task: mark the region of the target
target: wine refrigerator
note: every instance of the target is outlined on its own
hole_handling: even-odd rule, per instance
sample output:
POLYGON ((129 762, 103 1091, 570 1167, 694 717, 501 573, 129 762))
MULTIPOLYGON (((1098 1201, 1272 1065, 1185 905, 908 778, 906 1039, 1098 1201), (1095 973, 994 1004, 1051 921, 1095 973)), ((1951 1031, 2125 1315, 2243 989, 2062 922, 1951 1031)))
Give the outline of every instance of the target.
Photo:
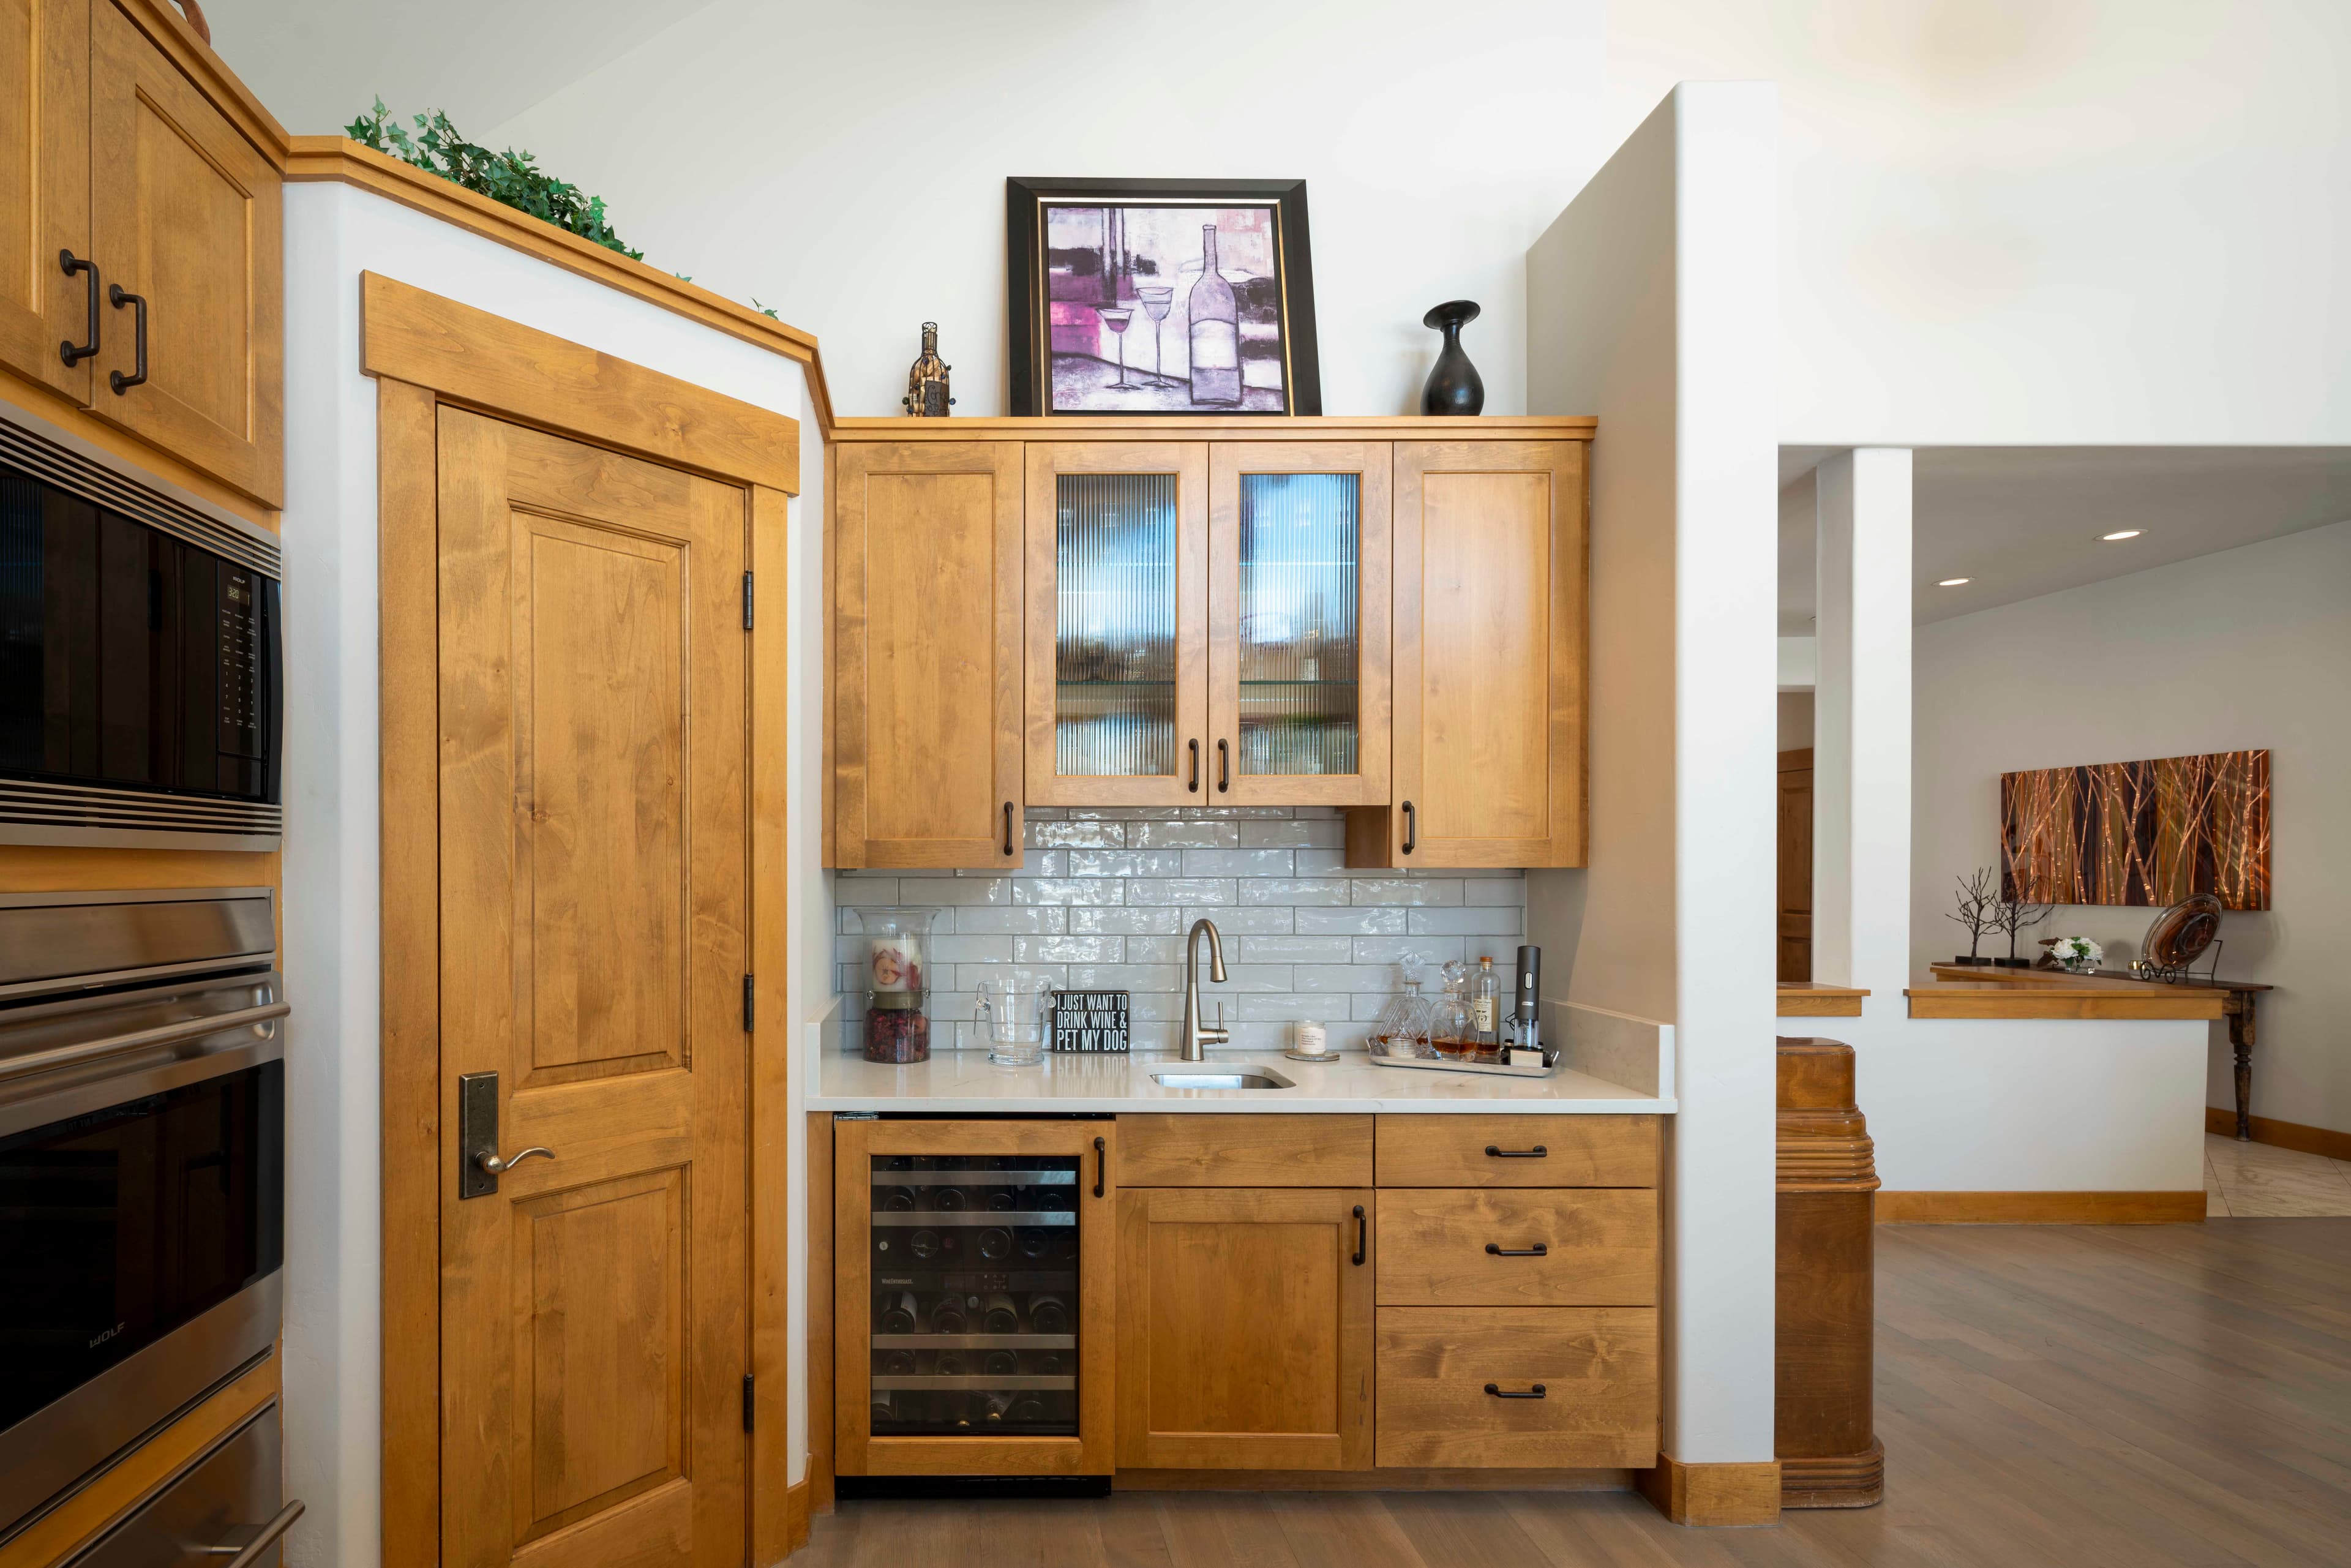
POLYGON ((835 1119, 835 1467, 843 1476, 1106 1476, 1113 1468, 1112 1176, 1115 1122, 1104 1119, 942 1121, 835 1119))

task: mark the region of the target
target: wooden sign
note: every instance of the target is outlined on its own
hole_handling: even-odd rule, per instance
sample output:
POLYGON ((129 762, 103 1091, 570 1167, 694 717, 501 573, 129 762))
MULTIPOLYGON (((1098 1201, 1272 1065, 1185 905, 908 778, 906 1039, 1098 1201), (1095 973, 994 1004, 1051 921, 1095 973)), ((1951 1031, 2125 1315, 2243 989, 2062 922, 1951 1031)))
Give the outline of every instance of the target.
POLYGON ((1124 990, 1058 990, 1053 993, 1051 1050, 1057 1052, 1128 1051, 1130 1044, 1130 993, 1124 990))

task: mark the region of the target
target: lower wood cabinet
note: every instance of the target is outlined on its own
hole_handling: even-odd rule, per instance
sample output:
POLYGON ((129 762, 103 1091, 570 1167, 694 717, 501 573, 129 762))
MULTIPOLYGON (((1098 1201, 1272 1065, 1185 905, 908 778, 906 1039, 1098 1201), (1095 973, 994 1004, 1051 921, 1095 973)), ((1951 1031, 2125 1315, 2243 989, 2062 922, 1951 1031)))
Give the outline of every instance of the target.
POLYGON ((1129 1188, 1121 1193, 1119 1210, 1117 1460, 1122 1469, 1342 1470, 1372 1464, 1372 1192, 1366 1189, 1129 1188))
POLYGON ((1658 1322, 1655 1308, 1460 1309, 1383 1306, 1377 1312, 1377 1464, 1382 1467, 1535 1469, 1652 1466, 1657 1462, 1659 1425, 1658 1322))

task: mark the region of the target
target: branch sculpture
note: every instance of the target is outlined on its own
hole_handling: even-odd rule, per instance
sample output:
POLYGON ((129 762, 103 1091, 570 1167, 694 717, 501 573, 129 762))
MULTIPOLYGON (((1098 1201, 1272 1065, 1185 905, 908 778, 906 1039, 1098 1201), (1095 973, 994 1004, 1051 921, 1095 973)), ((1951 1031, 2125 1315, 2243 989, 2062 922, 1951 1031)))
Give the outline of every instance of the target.
POLYGON ((1993 911, 2000 899, 1994 890, 1992 867, 1979 868, 1971 876, 1959 879, 1958 911, 1945 915, 1968 928, 1970 935, 1970 946, 1967 959, 1971 965, 1980 962, 1979 950, 1981 936, 1998 927, 1993 911))

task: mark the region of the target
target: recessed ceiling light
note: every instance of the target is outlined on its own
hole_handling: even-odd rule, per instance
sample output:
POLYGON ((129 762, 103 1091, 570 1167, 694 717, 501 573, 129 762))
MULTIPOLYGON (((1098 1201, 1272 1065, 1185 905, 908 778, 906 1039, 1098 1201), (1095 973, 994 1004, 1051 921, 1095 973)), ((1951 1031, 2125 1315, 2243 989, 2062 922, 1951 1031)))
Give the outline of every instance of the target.
POLYGON ((2140 537, 2143 530, 2133 528, 2105 533, 2100 537, 2103 541, 2119 541, 2140 537))
POLYGON ((1964 577, 1955 577, 1939 580, 1938 586, 1946 588, 1964 585, 1971 581, 1971 578, 1964 577))

